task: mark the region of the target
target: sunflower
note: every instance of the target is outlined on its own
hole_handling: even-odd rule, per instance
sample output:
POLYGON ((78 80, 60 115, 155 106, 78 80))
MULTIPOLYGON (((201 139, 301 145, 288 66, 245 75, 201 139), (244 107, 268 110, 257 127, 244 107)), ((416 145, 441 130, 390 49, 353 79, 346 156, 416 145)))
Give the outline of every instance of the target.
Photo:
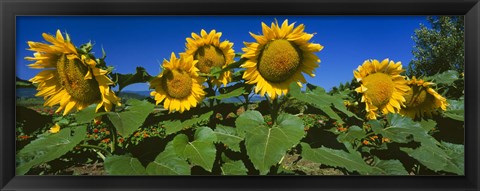
POLYGON ((386 59, 380 63, 378 60, 367 60, 354 71, 354 76, 359 83, 360 81, 360 87, 356 88, 356 92, 363 94, 361 100, 361 101, 366 103, 367 118, 372 119, 376 119, 377 115, 376 116, 377 111, 381 111, 382 114, 393 113, 398 113, 398 112, 404 104, 405 100, 404 95, 410 90, 404 76, 399 75, 404 71, 400 62, 395 63, 386 59))
POLYGON ((447 108, 448 104, 446 98, 443 97, 433 89, 431 87, 435 83, 427 82, 423 80, 416 79, 416 77, 414 77, 408 81, 408 85, 410 86, 410 90, 408 92, 405 96, 406 101, 405 103, 405 107, 400 110, 401 114, 408 116, 412 118, 418 117, 422 117, 425 115, 430 116, 435 112, 437 108, 441 108, 444 112, 447 108))
MULTIPOLYGON (((200 35, 192 32, 192 38, 186 38, 186 54, 193 56, 195 60, 199 60, 196 66, 201 73, 209 74, 212 67, 219 67, 223 69, 233 62, 235 55, 233 48, 233 43, 226 41, 220 42, 221 32, 217 32, 214 30, 212 30, 208 33, 202 29, 200 35)), ((227 71, 220 74, 219 78, 212 78, 212 82, 219 87, 222 83, 224 86, 231 81, 231 75, 232 75, 230 71, 227 71)))
POLYGON ((242 77, 249 84, 256 84, 255 93, 260 93, 261 97, 267 93, 272 100, 279 96, 288 92, 289 86, 292 82, 296 82, 299 86, 306 81, 302 72, 314 77, 314 69, 318 67, 319 59, 314 53, 323 49, 322 45, 308 42, 314 36, 304 32, 305 25, 302 24, 294 28, 294 23, 289 25, 286 19, 281 26, 277 23, 272 23, 270 28, 262 21, 262 27, 263 35, 249 34, 257 41, 252 43, 245 43, 246 47, 242 49, 245 53, 241 56, 248 60, 240 67, 247 68, 242 77))
POLYGON ((120 100, 109 87, 114 83, 105 75, 109 72, 97 67, 97 63, 86 54, 80 54, 70 40, 68 33, 65 40, 60 31, 61 30, 57 30, 56 37, 43 33, 43 38, 51 44, 28 41, 29 49, 27 50, 35 51, 34 57, 26 57, 25 59, 31 61, 36 61, 28 66, 35 69, 45 69, 29 80, 30 82, 38 84, 37 90, 39 91, 36 96, 44 97, 45 101, 44 106, 49 106, 60 105, 56 112, 64 110, 63 115, 66 115, 74 109, 80 110, 92 104, 97 104, 96 111, 103 107, 105 111, 110 111, 113 104, 120 105, 120 100))
POLYGON ((150 88, 155 90, 150 93, 155 99, 157 105, 164 100, 164 107, 170 111, 168 112, 178 111, 182 113, 186 110, 190 110, 190 108, 195 107, 202 101, 206 93, 204 92, 202 83, 206 80, 198 75, 199 70, 194 65, 199 61, 193 60, 193 56, 182 53, 181 52, 179 60, 173 52, 169 61, 165 60, 163 62, 163 71, 150 82, 150 88))

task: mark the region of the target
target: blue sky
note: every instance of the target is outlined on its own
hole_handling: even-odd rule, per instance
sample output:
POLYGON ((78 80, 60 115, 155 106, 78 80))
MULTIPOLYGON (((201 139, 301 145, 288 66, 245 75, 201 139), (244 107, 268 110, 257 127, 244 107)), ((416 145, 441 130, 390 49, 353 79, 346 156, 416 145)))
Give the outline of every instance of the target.
MULTIPOLYGON (((412 38, 415 29, 419 28, 420 23, 427 24, 426 16, 18 16, 16 22, 16 56, 17 76, 23 79, 29 79, 37 74, 41 70, 26 67, 31 63, 23 58, 34 54, 27 50, 27 41, 45 42, 41 34, 45 32, 54 35, 57 29, 68 32, 76 46, 91 41, 95 44, 93 51, 98 58, 102 56, 101 47, 105 49, 107 56, 106 61, 108 65, 115 67, 115 72, 124 73, 134 73, 137 66, 142 66, 152 75, 157 75, 160 70, 160 64, 164 58, 169 59, 171 52, 179 53, 184 51, 186 39, 193 32, 199 34, 202 28, 208 31, 214 29, 223 33, 221 40, 228 40, 234 43, 234 52, 240 52, 244 42, 251 42, 255 40, 248 33, 261 34, 261 21, 268 25, 276 19, 281 23, 285 19, 298 24, 305 23, 307 33, 316 33, 311 42, 322 44, 325 48, 317 54, 321 60, 320 67, 316 69, 316 78, 306 77, 308 82, 322 87, 328 90, 342 82, 350 81, 353 77, 353 71, 367 59, 375 59, 382 60, 386 58, 396 61, 401 61, 405 68, 412 58, 412 48, 414 44, 412 38)), ((148 91, 148 84, 137 84, 128 87, 123 90, 148 91)))

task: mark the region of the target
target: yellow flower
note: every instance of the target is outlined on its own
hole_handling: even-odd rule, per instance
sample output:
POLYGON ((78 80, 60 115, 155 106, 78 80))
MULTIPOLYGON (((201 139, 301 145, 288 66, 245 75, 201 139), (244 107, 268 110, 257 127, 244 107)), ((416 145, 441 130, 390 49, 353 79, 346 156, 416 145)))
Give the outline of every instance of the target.
POLYGON ((405 100, 404 96, 409 89, 407 82, 400 74, 404 71, 400 62, 395 63, 386 59, 380 63, 378 60, 367 60, 353 72, 356 80, 360 82, 360 87, 356 88, 356 92, 363 94, 360 102, 366 102, 367 119, 376 119, 377 115, 377 111, 381 111, 382 114, 393 113, 398 113, 405 100))
POLYGON ((306 81, 302 72, 314 77, 314 69, 318 67, 319 59, 314 53, 323 49, 322 45, 308 42, 314 36, 304 32, 305 25, 302 24, 294 28, 294 23, 289 25, 286 19, 281 26, 277 23, 272 23, 270 28, 264 23, 262 23, 263 36, 250 33, 253 38, 255 38, 256 42, 250 43, 245 43, 246 47, 242 49, 245 53, 241 57, 248 59, 241 67, 246 68, 243 77, 248 84, 256 84, 255 92, 263 96, 267 93, 272 100, 282 95, 288 93, 289 86, 292 82, 296 82, 299 86, 306 81))
POLYGON ((54 134, 59 132, 61 127, 56 123, 55 125, 50 128, 49 132, 54 134))
POLYGON ((64 110, 63 115, 67 114, 74 109, 80 110, 92 104, 97 104, 96 112, 103 106, 105 111, 110 111, 113 104, 120 105, 119 99, 110 88, 113 83, 106 75, 108 71, 96 67, 96 63, 94 59, 90 59, 88 56, 78 53, 76 47, 71 43, 68 35, 64 38, 59 30, 57 30, 56 37, 43 33, 44 39, 52 44, 28 41, 31 52, 35 50, 34 57, 26 57, 25 60, 36 61, 28 66, 37 69, 45 69, 29 80, 38 84, 37 90, 39 91, 35 96, 43 96, 45 100, 44 106, 52 106, 58 104, 61 106, 55 111, 57 112, 64 110))
POLYGON ((191 109, 189 108, 195 107, 202 101, 206 93, 204 92, 202 83, 206 80, 198 75, 198 70, 194 65, 199 61, 193 60, 193 56, 180 53, 180 58, 178 59, 173 52, 169 61, 165 60, 163 62, 163 71, 150 82, 150 88, 155 90, 150 93, 155 99, 157 105, 164 100, 164 107, 170 111, 168 112, 178 111, 182 113, 191 109))
MULTIPOLYGON (((195 34, 197 33, 192 33, 192 38, 186 38, 186 54, 193 56, 195 60, 199 60, 196 66, 201 73, 209 74, 212 67, 219 67, 223 69, 233 62, 235 55, 233 48, 233 43, 226 41, 220 42, 221 32, 217 32, 214 30, 212 30, 208 33, 202 29, 200 35, 195 34)), ((220 75, 218 79, 214 78, 213 77, 212 82, 219 87, 222 83, 224 86, 231 81, 231 75, 232 75, 230 71, 226 71, 220 75)))
POLYGON ((423 80, 416 79, 416 77, 414 77, 407 82, 411 88, 405 96, 406 101, 405 103, 405 107, 400 110, 401 114, 411 117, 411 118, 427 116, 431 116, 435 112, 437 108, 441 108, 444 112, 447 108, 448 104, 446 99, 439 94, 433 89, 431 87, 435 83, 427 82, 423 80))

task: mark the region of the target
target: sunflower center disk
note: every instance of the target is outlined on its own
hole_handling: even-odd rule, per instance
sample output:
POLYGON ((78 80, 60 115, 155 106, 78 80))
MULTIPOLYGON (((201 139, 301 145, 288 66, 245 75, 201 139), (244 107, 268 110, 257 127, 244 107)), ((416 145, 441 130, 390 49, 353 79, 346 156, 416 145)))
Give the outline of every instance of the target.
POLYGON ((390 99, 394 93, 395 85, 390 76, 386 74, 382 73, 375 73, 370 75, 369 75, 362 80, 364 85, 368 88, 367 89, 365 93, 367 97, 371 100, 373 105, 377 107, 382 107, 389 103, 390 99))
POLYGON ((94 78, 86 80, 84 78, 87 73, 90 69, 86 66, 78 59, 70 60, 66 58, 66 55, 62 55, 57 62, 57 70, 59 78, 60 83, 64 89, 68 92, 71 97, 84 104, 92 104, 97 102, 101 100, 101 94, 99 88, 98 82, 94 78))
POLYGON ((193 85, 192 78, 186 72, 178 70, 175 70, 171 71, 166 71, 166 72, 163 77, 161 82, 162 88, 166 91, 168 95, 174 98, 181 99, 188 97, 191 93, 192 89, 192 83, 193 85))
POLYGON ((197 68, 203 73, 210 73, 211 68, 214 67, 220 67, 220 68, 226 63, 225 58, 222 51, 218 48, 210 45, 206 45, 198 49, 194 57, 198 61, 197 68))
POLYGON ((273 82, 282 82, 288 80, 297 70, 300 67, 302 59, 299 49, 297 46, 286 40, 275 40, 268 43, 263 50, 260 57, 257 65, 259 73, 268 81, 273 82))
POLYGON ((409 91, 405 97, 406 101, 406 104, 407 108, 414 108, 420 106, 424 104, 427 104, 433 101, 434 99, 433 95, 429 94, 426 90, 425 88, 417 86, 413 86, 410 91, 409 91))

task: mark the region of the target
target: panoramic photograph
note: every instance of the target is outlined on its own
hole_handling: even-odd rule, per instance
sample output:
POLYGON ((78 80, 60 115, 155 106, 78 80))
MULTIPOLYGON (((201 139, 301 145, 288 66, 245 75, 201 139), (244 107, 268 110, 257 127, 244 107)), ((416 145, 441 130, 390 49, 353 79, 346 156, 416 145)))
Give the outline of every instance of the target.
POLYGON ((417 175, 464 176, 464 75, 465 59, 464 16, 273 16, 16 16, 16 175, 69 175, 78 176, 101 175, 150 176, 193 175, 252 175, 329 176, 350 175, 413 176, 417 175))

